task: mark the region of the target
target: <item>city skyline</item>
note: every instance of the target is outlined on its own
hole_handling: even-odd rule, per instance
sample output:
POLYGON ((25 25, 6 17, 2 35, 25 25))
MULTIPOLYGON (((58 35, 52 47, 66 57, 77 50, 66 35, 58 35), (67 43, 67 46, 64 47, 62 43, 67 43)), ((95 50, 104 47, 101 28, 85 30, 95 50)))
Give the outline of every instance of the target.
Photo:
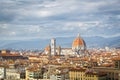
POLYGON ((111 1, 109 0, 103 1, 105 0, 96 1, 98 0, 89 1, 91 0, 84 0, 86 1, 78 0, 71 0, 67 1, 55 0, 39 0, 35 1, 31 0, 14 0, 1 0, 0 3, 0 36, 1 40, 0 40, 2 43, 2 40, 26 40, 39 38, 44 39, 49 39, 55 37, 73 37, 78 33, 82 34, 81 35, 86 37, 99 36, 107 38, 116 37, 120 37, 120 32, 119 34, 120 28, 120 22, 119 24, 120 16, 120 4, 119 6, 120 1, 118 0, 111 1))
POLYGON ((120 21, 120 0, 0 0, 0 80, 120 80, 120 21))

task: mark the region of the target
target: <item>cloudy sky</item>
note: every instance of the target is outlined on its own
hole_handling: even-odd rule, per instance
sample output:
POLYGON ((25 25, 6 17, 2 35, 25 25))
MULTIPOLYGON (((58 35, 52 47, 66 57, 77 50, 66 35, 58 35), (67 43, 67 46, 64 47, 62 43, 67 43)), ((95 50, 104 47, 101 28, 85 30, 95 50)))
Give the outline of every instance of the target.
POLYGON ((109 37, 113 37, 120 36, 120 0, 0 0, 0 40, 23 40, 30 39, 43 38, 62 37, 72 37, 77 35, 77 33, 80 33, 82 37, 83 36, 96 36, 109 37))

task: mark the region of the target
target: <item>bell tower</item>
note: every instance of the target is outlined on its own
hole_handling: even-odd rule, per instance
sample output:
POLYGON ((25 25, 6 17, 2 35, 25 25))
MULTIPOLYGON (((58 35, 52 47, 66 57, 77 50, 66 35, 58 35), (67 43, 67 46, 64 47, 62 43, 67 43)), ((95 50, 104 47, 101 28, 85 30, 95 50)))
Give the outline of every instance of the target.
POLYGON ((56 39, 54 38, 52 39, 51 40, 51 55, 56 55, 56 39))

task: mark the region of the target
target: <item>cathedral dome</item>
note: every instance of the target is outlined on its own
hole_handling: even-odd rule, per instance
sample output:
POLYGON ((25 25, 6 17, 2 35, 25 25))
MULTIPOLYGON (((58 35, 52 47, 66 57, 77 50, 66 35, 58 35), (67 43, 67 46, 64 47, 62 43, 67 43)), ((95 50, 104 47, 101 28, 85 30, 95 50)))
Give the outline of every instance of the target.
POLYGON ((45 51, 50 51, 51 50, 51 46, 49 45, 45 47, 45 51))
POLYGON ((78 51, 85 50, 86 49, 86 45, 84 40, 81 38, 79 34, 78 34, 77 38, 75 38, 72 44, 72 50, 77 52, 78 51))

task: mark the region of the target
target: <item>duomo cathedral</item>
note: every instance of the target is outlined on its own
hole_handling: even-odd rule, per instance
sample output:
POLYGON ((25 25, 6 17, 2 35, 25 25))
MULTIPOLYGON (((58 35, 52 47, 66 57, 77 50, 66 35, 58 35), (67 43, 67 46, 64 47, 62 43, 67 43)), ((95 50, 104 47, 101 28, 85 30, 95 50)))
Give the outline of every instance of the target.
POLYGON ((86 45, 85 41, 81 38, 79 34, 78 35, 73 41, 72 44, 72 48, 61 48, 61 46, 56 46, 56 39, 55 38, 51 39, 51 44, 49 44, 49 45, 45 47, 44 52, 45 54, 50 56, 59 55, 75 55, 84 54, 86 50, 86 45))

